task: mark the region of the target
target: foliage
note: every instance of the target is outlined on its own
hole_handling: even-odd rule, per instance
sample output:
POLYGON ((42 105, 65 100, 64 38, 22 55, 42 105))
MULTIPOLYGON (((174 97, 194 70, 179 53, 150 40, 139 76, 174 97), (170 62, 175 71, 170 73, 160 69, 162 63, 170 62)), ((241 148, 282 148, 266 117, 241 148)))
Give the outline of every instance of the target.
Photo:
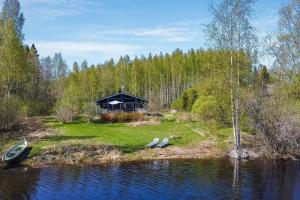
POLYGON ((171 105, 171 108, 177 110, 183 110, 183 102, 181 98, 176 99, 171 105))
POLYGON ((125 112, 121 113, 113 113, 109 112, 111 113, 105 113, 101 115, 101 121, 104 122, 125 122, 142 121, 144 119, 144 115, 141 113, 129 113, 125 112))
POLYGON ((199 114, 203 120, 207 121, 208 120, 217 119, 220 111, 219 112, 219 107, 216 99, 212 96, 200 96, 193 105, 192 108, 192 112, 195 113, 199 114))
POLYGON ((55 109, 56 115, 59 120, 65 123, 72 122, 75 116, 76 117, 78 115, 78 111, 77 107, 74 107, 74 105, 66 103, 67 102, 62 102, 58 103, 55 109))
POLYGON ((27 101, 29 102, 25 103, 27 107, 27 114, 29 117, 43 115, 47 115, 52 114, 52 106, 50 106, 44 101, 37 101, 33 100, 31 101, 27 101))
POLYGON ((88 121, 90 122, 91 119, 96 115, 96 111, 95 106, 96 106, 94 102, 89 102, 85 104, 83 108, 85 117, 87 117, 88 121))
MULTIPOLYGON (((189 89, 196 85, 200 85, 211 79, 217 80, 218 79, 224 80, 227 76, 228 66, 228 52, 221 50, 217 51, 209 50, 205 51, 201 49, 197 50, 192 49, 185 53, 178 49, 170 54, 163 54, 145 57, 130 59, 130 56, 125 56, 116 61, 110 60, 102 64, 97 65, 95 68, 90 67, 80 72, 72 72, 67 78, 67 85, 70 84, 76 85, 77 91, 77 97, 79 101, 78 105, 82 111, 85 103, 94 101, 95 99, 116 93, 124 85, 124 90, 136 96, 144 97, 149 100, 148 110, 157 111, 170 108, 171 104, 178 98, 185 99, 183 108, 179 100, 177 106, 173 105, 171 107, 180 107, 180 110, 185 110, 190 111, 193 104, 197 97, 197 89, 189 89)), ((240 56, 243 74, 241 71, 241 80, 247 80, 250 73, 249 67, 251 67, 248 55, 243 53, 240 56)))
POLYGON ((11 96, 12 97, 0 101, 0 129, 3 130, 7 130, 19 124, 22 117, 24 117, 26 110, 25 110, 23 105, 19 98, 11 96))
POLYGON ((296 73, 290 83, 287 84, 287 88, 286 88, 288 91, 288 96, 294 99, 300 100, 300 86, 299 88, 300 84, 300 71, 297 73, 296 73))
POLYGON ((198 94, 197 90, 196 90, 192 88, 185 90, 179 98, 174 101, 171 107, 174 109, 183 111, 187 111, 190 112, 194 103, 196 100, 198 96, 198 94))
POLYGON ((0 20, 7 21, 13 21, 15 31, 20 41, 22 41, 24 38, 22 31, 24 24, 25 19, 23 13, 21 12, 21 8, 20 4, 18 0, 4 0, 2 11, 0 14, 0 20))
POLYGON ((258 141, 262 147, 262 151, 267 154, 270 154, 274 156, 278 156, 284 154, 293 154, 300 155, 300 151, 299 147, 300 143, 300 123, 296 119, 293 113, 289 110, 287 105, 291 102, 285 97, 281 97, 275 93, 271 95, 267 95, 264 93, 260 93, 255 96, 249 101, 248 106, 248 112, 250 120, 250 126, 253 132, 257 135, 259 139, 258 141))

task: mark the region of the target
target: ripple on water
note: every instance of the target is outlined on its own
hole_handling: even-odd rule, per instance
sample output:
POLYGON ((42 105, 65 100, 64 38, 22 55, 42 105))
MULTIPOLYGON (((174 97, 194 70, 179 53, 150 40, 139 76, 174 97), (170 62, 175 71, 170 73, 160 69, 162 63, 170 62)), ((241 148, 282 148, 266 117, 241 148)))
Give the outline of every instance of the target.
POLYGON ((40 169, 32 169, 23 167, 0 171, 0 199, 76 199, 133 199, 145 199, 149 200, 156 199, 258 199, 300 199, 300 192, 296 189, 300 187, 300 167, 299 162, 288 161, 251 161, 244 163, 233 163, 226 160, 177 160, 171 161, 165 160, 163 161, 155 161, 140 163, 134 163, 114 165, 102 167, 56 167, 40 169))

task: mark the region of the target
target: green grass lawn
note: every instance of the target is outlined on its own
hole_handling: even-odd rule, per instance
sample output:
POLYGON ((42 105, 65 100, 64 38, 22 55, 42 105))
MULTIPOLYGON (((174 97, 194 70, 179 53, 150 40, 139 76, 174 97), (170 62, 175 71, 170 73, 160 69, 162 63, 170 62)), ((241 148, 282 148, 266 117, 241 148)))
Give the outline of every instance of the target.
POLYGON ((107 144, 115 147, 124 153, 131 153, 143 149, 145 145, 153 140, 154 137, 159 137, 161 141, 164 137, 173 136, 177 136, 181 139, 170 140, 170 145, 185 146, 197 142, 207 140, 210 138, 209 134, 203 135, 197 133, 194 129, 194 127, 199 127, 199 123, 195 122, 162 121, 160 125, 144 126, 134 127, 121 123, 115 123, 111 124, 107 123, 88 123, 82 120, 78 120, 73 123, 64 124, 55 120, 54 118, 45 118, 43 123, 51 127, 58 129, 58 134, 47 138, 32 144, 33 150, 32 148, 31 156, 38 154, 43 146, 66 143, 91 144, 107 144))

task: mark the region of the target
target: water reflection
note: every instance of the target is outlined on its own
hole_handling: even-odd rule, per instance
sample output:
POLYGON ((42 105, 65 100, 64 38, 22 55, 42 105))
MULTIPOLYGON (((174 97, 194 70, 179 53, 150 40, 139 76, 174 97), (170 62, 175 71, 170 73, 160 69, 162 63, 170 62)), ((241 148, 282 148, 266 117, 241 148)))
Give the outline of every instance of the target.
POLYGON ((241 161, 239 159, 235 159, 232 161, 234 165, 233 176, 233 182, 232 186, 233 190, 233 198, 231 199, 236 200, 240 199, 240 169, 241 161))
POLYGON ((4 171, 0 171, 0 199, 9 199, 13 200, 22 199, 30 199, 31 194, 35 193, 39 178, 39 170, 30 170, 26 167, 23 166, 19 166, 19 167, 8 169, 4 171))
POLYGON ((0 170, 0 199, 77 199, 192 199, 291 199, 300 199, 300 191, 296 190, 300 188, 300 167, 298 162, 288 161, 250 161, 245 163, 237 161, 231 162, 228 160, 190 160, 172 161, 164 160, 139 163, 121 164, 116 164, 104 167, 89 167, 85 168, 73 167, 60 167, 40 169, 32 169, 23 167, 6 170, 0 170))

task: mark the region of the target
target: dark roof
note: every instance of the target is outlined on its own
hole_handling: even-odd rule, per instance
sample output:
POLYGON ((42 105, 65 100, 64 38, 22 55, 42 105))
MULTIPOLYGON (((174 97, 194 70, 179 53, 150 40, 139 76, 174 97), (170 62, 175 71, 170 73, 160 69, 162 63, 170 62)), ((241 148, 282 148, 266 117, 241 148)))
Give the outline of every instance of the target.
POLYGON ((135 96, 122 91, 123 92, 116 93, 112 95, 99 99, 98 99, 95 101, 100 101, 105 100, 105 99, 114 97, 119 95, 123 95, 121 94, 128 96, 142 100, 148 102, 148 100, 144 98, 135 96))

